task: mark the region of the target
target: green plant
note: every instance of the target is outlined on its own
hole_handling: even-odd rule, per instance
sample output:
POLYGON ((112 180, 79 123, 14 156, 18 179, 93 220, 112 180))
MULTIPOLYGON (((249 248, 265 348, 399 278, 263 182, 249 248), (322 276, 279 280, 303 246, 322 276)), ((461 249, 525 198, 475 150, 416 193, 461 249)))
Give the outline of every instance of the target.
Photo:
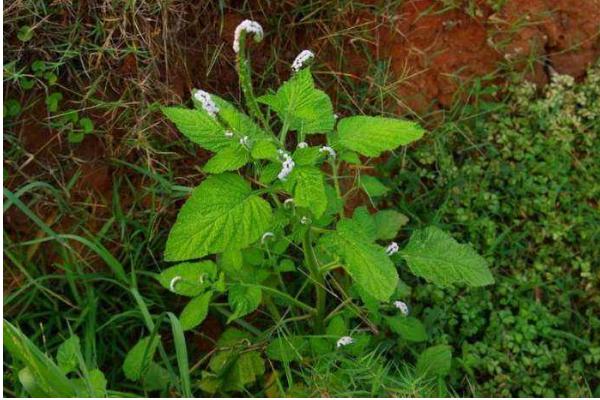
MULTIPOLYGON (((356 208, 350 218, 345 213, 349 196, 362 188, 374 195, 384 194, 382 183, 359 172, 370 160, 421 138, 423 131, 416 123, 391 118, 360 116, 337 118, 328 95, 315 87, 311 71, 306 65, 314 54, 303 51, 292 64, 293 76, 276 91, 257 97, 254 93, 246 43, 247 33, 252 33, 256 41, 262 40, 262 28, 255 22, 246 20, 237 27, 234 46, 238 76, 250 117, 224 99, 200 90, 193 92, 194 109, 164 106, 163 112, 189 140, 216 154, 201 168, 207 177, 192 193, 181 209, 167 240, 165 261, 180 263, 164 270, 159 277, 159 282, 173 293, 192 298, 179 317, 183 329, 192 330, 204 321, 209 309, 222 294, 226 294, 231 312, 227 312, 229 324, 247 316, 264 304, 277 329, 285 318, 312 321, 311 329, 286 335, 271 342, 266 353, 272 359, 289 363, 309 349, 367 345, 371 339, 365 334, 349 335, 344 314, 349 310, 368 324, 391 330, 407 341, 418 342, 426 339, 425 329, 417 318, 408 317, 408 308, 402 300, 407 285, 400 281, 396 266, 404 262, 413 274, 441 287, 456 285, 485 286, 494 282, 486 261, 469 246, 459 244, 439 228, 432 226, 414 231, 408 244, 401 251, 394 239, 407 218, 394 210, 379 210, 372 215, 365 206, 356 208), (296 277, 292 285, 283 278, 286 272, 296 277), (312 286, 314 304, 306 292, 312 286), (401 315, 389 315, 397 307, 401 315), (359 173, 344 175, 349 168, 359 173)), ((211 359, 211 370, 205 371, 202 387, 211 393, 220 388, 241 390, 264 372, 260 355, 243 361, 237 352, 217 352, 211 359), (243 371, 230 376, 232 367, 243 371)), ((251 350, 257 338, 228 330, 225 346, 244 342, 251 350)), ((434 349, 416 367, 420 373, 431 373, 428 360, 449 357, 449 352, 434 349)), ((437 365, 433 375, 444 376, 448 370, 437 365)))

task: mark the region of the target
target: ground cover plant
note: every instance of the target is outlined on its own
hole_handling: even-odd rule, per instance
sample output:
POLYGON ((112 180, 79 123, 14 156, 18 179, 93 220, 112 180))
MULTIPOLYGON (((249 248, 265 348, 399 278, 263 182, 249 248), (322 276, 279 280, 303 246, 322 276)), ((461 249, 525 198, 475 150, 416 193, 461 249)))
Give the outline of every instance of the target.
MULTIPOLYGON (((585 70, 600 52, 596 0, 456 1, 439 0, 190 2, 55 1, 25 0, 8 3, 4 10, 4 395, 127 396, 481 396, 598 395, 597 195, 597 72, 585 70), (165 248, 176 221, 180 230, 194 193, 206 193, 205 179, 234 175, 243 178, 252 193, 269 205, 271 226, 233 258, 227 249, 182 261, 165 260, 165 248), (402 254, 421 233, 435 226, 454 244, 467 243, 487 260, 496 284, 471 289, 462 284, 444 288, 414 274, 402 254), (344 226, 372 232, 372 221, 401 227, 362 247, 399 250, 390 257, 400 282, 388 301, 375 301, 362 291, 338 244, 344 226), (311 79, 313 92, 325 91, 334 111, 333 129, 303 135, 288 126, 285 144, 281 140, 284 116, 267 100, 300 77, 311 79), (419 139, 373 158, 342 146, 338 123, 365 115, 410 124, 403 116, 427 128, 419 139), (165 117, 170 109, 200 113, 207 98, 219 109, 211 126, 234 133, 217 152, 195 143, 165 117), (253 91, 263 118, 255 114, 240 89, 233 46, 236 26, 247 17, 258 20, 265 29, 263 42, 250 41, 253 91), (317 208, 295 205, 298 172, 306 168, 320 172, 329 205, 321 218, 313 218, 317 208), (315 257, 322 268, 323 285, 318 285, 306 264, 302 232, 310 231, 315 257), (222 118, 233 113, 255 127, 261 140, 249 140, 222 118), (211 172, 219 160, 235 160, 244 153, 248 162, 235 171, 211 172), (316 154, 313 165, 301 165, 296 158, 300 142, 316 154), (317 292, 325 288, 325 316, 319 328, 317 292), (268 158, 254 158, 264 139, 271 144, 268 158), (317 55, 311 60, 292 61, 306 47, 317 55), (288 177, 278 178, 287 159, 288 177), (537 86, 520 87, 525 77, 537 86), (270 168, 272 181, 260 180, 270 168), (195 99, 198 88, 210 93, 195 99)), ((213 235, 213 244, 226 235, 213 235)))

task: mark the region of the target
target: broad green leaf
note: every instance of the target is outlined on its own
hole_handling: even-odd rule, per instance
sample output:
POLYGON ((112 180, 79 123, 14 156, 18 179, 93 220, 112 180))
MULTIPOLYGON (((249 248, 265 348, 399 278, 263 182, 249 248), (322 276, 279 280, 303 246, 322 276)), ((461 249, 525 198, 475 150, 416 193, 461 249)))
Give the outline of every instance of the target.
POLYGON ((269 140, 259 140, 252 145, 251 154, 252 158, 257 159, 262 159, 274 161, 278 161, 278 151, 277 153, 278 148, 273 141, 269 140))
POLYGON ((234 171, 242 167, 248 163, 250 159, 248 150, 245 147, 238 143, 232 143, 232 145, 219 152, 215 155, 204 165, 203 169, 204 173, 217 174, 228 171, 234 171))
POLYGON ((207 260, 196 262, 191 262, 181 263, 162 271, 158 278, 161 285, 165 288, 170 290, 174 288, 174 293, 185 296, 194 297, 199 295, 211 286, 211 281, 215 279, 217 274, 217 267, 213 261, 207 260))
POLYGON ((210 151, 217 152, 230 146, 233 140, 225 135, 225 130, 216 119, 212 117, 204 111, 200 109, 193 110, 180 107, 163 107, 162 112, 170 121, 174 123, 180 132, 193 142, 210 151))
POLYGON ((179 318, 183 330, 189 330, 197 326, 202 323, 208 314, 209 305, 213 295, 212 291, 210 291, 192 299, 183 310, 179 318))
POLYGON ((263 167, 260 171, 259 181, 264 184, 269 184, 273 182, 277 177, 281 169, 281 162, 272 162, 263 167))
POLYGON ((344 318, 340 315, 337 315, 330 320, 327 326, 326 330, 326 334, 333 337, 338 338, 347 335, 348 331, 344 318))
POLYGON ((452 359, 451 347, 447 345, 437 345, 428 348, 419 355, 416 366, 417 374, 421 376, 426 375, 434 377, 435 376, 445 376, 450 372, 451 366, 451 357, 452 359))
POLYGON ((296 165, 303 166, 311 166, 315 165, 318 160, 324 158, 324 156, 319 147, 307 147, 303 148, 297 148, 293 153, 292 157, 296 165))
POLYGON ((337 125, 337 130, 339 137, 340 144, 349 149, 370 157, 375 157, 386 151, 390 151, 395 149, 401 145, 406 145, 414 141, 419 139, 423 136, 424 130, 416 123, 398 119, 380 117, 360 116, 354 116, 341 119, 337 125))
POLYGON ((291 130, 294 130, 304 134, 319 133, 327 132, 332 130, 335 122, 331 101, 326 93, 314 88, 314 83, 310 69, 303 69, 297 73, 288 81, 283 84, 274 95, 269 95, 261 96, 258 101, 268 105, 276 112, 284 123, 287 122, 291 130))
POLYGON ((149 365, 142 378, 142 386, 145 391, 152 391, 161 390, 167 387, 169 380, 169 376, 168 371, 155 362, 151 362, 149 365))
POLYGON ((19 360, 27 369, 23 374, 23 379, 35 382, 35 386, 38 393, 43 392, 46 397, 74 397, 76 394, 73 386, 59 367, 35 345, 18 329, 6 320, 3 320, 3 345, 15 360, 19 360))
POLYGON ((169 235, 165 252, 165 260, 170 261, 181 261, 194 258, 199 258, 209 254, 219 253, 229 249, 240 249, 246 247, 260 238, 269 228, 272 216, 272 212, 269 203, 253 193, 249 184, 240 176, 228 173, 209 177, 197 187, 179 212, 176 222, 169 235))
POLYGON ((225 122, 228 127, 240 137, 248 136, 253 141, 257 141, 271 138, 270 136, 261 129, 253 120, 230 103, 223 99, 215 95, 211 95, 213 100, 219 108, 218 117, 225 122))
POLYGON ((376 233, 377 239, 384 240, 391 240, 395 238, 400 228, 408 222, 408 218, 404 215, 394 210, 382 210, 377 212, 374 216, 377 234, 376 233))
POLYGON ((390 189, 387 187, 376 178, 372 176, 366 175, 362 175, 360 178, 360 184, 363 190, 371 197, 378 197, 386 195, 390 189))
POLYGON ((126 376, 129 380, 136 381, 140 379, 146 371, 152 360, 160 340, 160 336, 157 335, 153 337, 146 337, 139 340, 127 354, 123 364, 123 370, 126 376))
POLYGON ((421 342, 427 340, 427 334, 424 325, 415 317, 395 316, 393 317, 386 317, 385 319, 391 330, 399 335, 405 340, 413 342, 421 342))
POLYGON ((246 285, 236 285, 231 286, 228 293, 228 302, 230 307, 233 311, 233 314, 228 318, 227 323, 229 323, 234 320, 242 317, 256 310, 259 306, 261 302, 261 290, 259 287, 246 285))
POLYGON ((82 397, 103 398, 107 397, 106 391, 107 381, 103 373, 99 369, 95 369, 88 372, 87 376, 83 378, 72 379, 71 381, 75 387, 77 392, 77 397, 82 397))
POLYGON ((80 339, 76 336, 72 336, 60 345, 58 349, 56 358, 59 367, 66 375, 70 372, 74 371, 78 368, 79 362, 79 357, 81 356, 80 339))
POLYGON ((294 187, 293 191, 293 195, 295 203, 298 207, 304 207, 310 210, 318 218, 324 213, 327 208, 327 195, 325 191, 325 186, 323 173, 316 167, 306 166, 297 166, 293 171, 290 181, 294 187))
POLYGON ((303 338, 296 336, 289 336, 285 337, 279 337, 270 342, 266 349, 266 353, 269 359, 279 361, 285 362, 298 361, 302 359, 302 353, 308 343, 303 338))
POLYGON ((407 263, 412 273, 442 287, 449 286, 462 283, 474 287, 489 285, 494 283, 494 279, 488 268, 486 260, 478 254, 468 245, 458 243, 449 235, 437 227, 433 226, 414 231, 408 244, 400 253, 407 263))
POLYGON ((377 229, 374 218, 369 212, 366 207, 362 206, 355 209, 352 216, 352 220, 356 223, 356 225, 361 227, 361 231, 367 236, 369 241, 374 242, 377 238, 377 229))
POLYGON ((373 243, 369 236, 355 220, 343 219, 338 222, 335 233, 327 234, 321 239, 326 248, 332 248, 343 259, 345 268, 357 284, 367 293, 382 302, 387 302, 397 286, 399 279, 398 274, 394 265, 386 254, 384 248, 373 243))

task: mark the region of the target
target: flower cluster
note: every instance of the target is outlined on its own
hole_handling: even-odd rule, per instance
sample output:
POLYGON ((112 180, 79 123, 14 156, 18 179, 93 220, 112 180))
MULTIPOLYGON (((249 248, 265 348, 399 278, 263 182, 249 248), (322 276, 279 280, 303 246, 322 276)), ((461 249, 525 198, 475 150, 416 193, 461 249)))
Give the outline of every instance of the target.
POLYGON ((407 304, 402 301, 398 301, 400 300, 393 302, 394 307, 400 310, 403 315, 406 316, 409 314, 409 309, 407 304))
POLYGON ((255 33, 255 38, 258 42, 262 39, 263 35, 263 30, 262 26, 258 23, 254 21, 250 20, 244 20, 237 26, 235 30, 234 37, 233 49, 235 53, 239 53, 240 49, 240 37, 243 32, 251 33, 255 33))
POLYGON ((278 175, 278 178, 282 181, 286 181, 287 177, 292 171, 295 165, 295 163, 291 157, 288 153, 282 150, 279 150, 279 153, 282 158, 282 168, 278 175))
POLYGON ((348 336, 343 336, 337 341, 336 346, 338 348, 352 344, 354 341, 352 337, 348 336))
POLYGON ((210 94, 202 90, 197 90, 194 94, 194 98, 201 103, 202 107, 211 117, 215 118, 217 113, 219 112, 219 109, 212 99, 210 94))
POLYGON ((397 243, 395 242, 391 242, 387 247, 385 251, 386 253, 386 255, 390 256, 398 252, 399 251, 399 247, 397 243))
POLYGON ((315 56, 313 52, 309 50, 303 50, 302 52, 298 54, 298 55, 293 62, 291 67, 294 72, 298 72, 305 65, 307 61, 314 58, 314 56, 315 56))

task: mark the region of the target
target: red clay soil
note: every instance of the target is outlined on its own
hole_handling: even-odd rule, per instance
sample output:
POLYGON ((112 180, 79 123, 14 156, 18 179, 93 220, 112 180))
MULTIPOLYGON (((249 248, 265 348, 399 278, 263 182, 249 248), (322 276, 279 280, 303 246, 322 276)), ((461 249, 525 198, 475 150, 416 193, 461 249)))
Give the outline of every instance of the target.
POLYGON ((470 16, 466 11, 466 7, 444 11, 439 0, 411 0, 403 4, 392 27, 388 24, 382 24, 379 34, 378 50, 383 58, 390 58, 392 68, 398 78, 405 77, 398 94, 408 108, 420 112, 426 111, 431 105, 435 108, 450 106, 460 86, 474 78, 491 74, 492 79, 501 77, 494 74, 502 64, 516 70, 525 71, 527 78, 538 84, 546 84, 552 71, 581 78, 587 69, 600 55, 600 0, 510 0, 496 13, 481 0, 470 16))

